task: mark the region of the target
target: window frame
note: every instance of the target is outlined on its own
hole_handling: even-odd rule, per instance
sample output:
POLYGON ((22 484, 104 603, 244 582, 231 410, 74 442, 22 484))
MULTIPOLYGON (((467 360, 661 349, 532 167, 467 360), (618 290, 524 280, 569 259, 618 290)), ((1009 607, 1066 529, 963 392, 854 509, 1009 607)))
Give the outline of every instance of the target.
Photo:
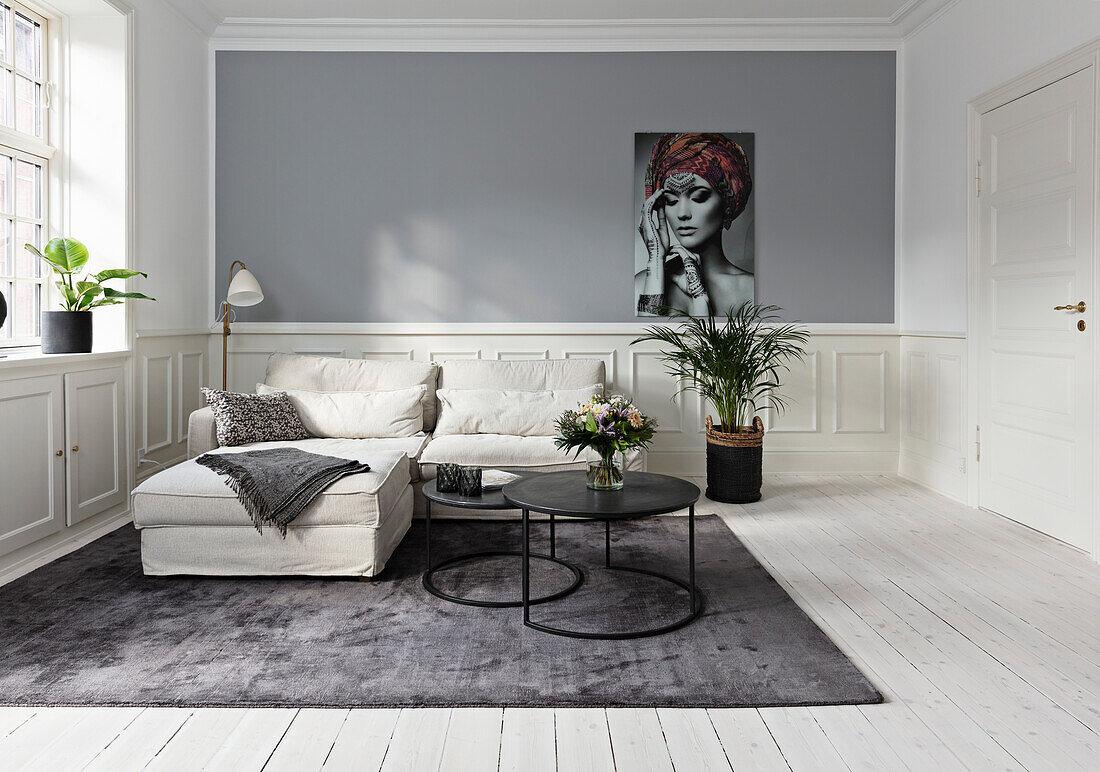
POLYGON ((0 283, 6 291, 9 282, 13 290, 10 297, 5 291, 8 307, 8 318, 5 324, 13 337, 0 337, 0 350, 34 347, 41 345, 41 322, 35 325, 39 336, 14 338, 15 286, 22 284, 41 285, 39 312, 52 308, 58 295, 54 287, 54 274, 46 265, 41 266, 41 277, 17 277, 18 252, 20 248, 16 241, 16 223, 23 221, 41 226, 41 241, 43 248, 52 236, 60 202, 51 194, 58 181, 50 164, 55 155, 59 132, 53 114, 53 97, 58 89, 51 79, 59 44, 51 19, 20 0, 0 0, 9 10, 5 31, 10 49, 10 65, 6 62, 0 64, 0 70, 8 70, 14 73, 7 98, 6 108, 12 118, 13 127, 0 126, 0 155, 12 157, 11 195, 12 209, 10 213, 0 213, 0 219, 10 219, 12 223, 11 275, 0 276, 0 283), (15 75, 29 78, 42 88, 41 121, 42 138, 15 129, 15 75), (21 217, 16 214, 15 197, 15 165, 19 159, 41 166, 40 213, 38 218, 21 217), (23 70, 16 66, 14 31, 16 12, 38 24, 41 29, 41 73, 37 75, 23 70))

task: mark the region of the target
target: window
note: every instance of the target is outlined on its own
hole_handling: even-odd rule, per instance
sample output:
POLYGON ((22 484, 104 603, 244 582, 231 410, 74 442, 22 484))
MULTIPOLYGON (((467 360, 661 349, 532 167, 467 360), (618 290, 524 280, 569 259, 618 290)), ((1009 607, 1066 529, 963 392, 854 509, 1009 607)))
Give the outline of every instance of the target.
POLYGON ((41 310, 48 305, 52 275, 38 259, 23 248, 28 242, 42 249, 46 240, 50 148, 47 143, 46 116, 48 101, 46 20, 18 3, 0 0, 0 291, 8 301, 8 317, 0 331, 0 346, 33 345, 39 342, 41 310))

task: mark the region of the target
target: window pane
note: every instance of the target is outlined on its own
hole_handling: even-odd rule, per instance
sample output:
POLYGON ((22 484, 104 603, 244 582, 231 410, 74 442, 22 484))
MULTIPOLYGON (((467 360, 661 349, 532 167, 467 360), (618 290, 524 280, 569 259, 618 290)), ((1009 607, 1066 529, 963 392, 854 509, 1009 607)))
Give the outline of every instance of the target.
POLYGON ((15 164, 16 178, 16 214, 21 217, 40 219, 41 215, 42 196, 41 187, 41 166, 24 160, 16 160, 15 164))
POLYGON ((13 213, 13 198, 11 192, 11 177, 13 160, 12 157, 0 154, 0 212, 9 214, 13 213))
POLYGON ((41 285, 28 282, 18 282, 15 286, 14 331, 14 338, 33 338, 39 336, 39 323, 41 312, 41 285))
POLYGON ((8 21, 10 13, 10 9, 7 5, 0 4, 0 61, 11 63, 11 52, 7 37, 8 21))
POLYGON ((43 267, 41 259, 25 249, 25 244, 29 243, 41 250, 41 225, 21 221, 17 221, 15 228, 15 251, 17 271, 17 276, 28 278, 38 278, 42 276, 43 267))
POLYGON ((13 117, 9 108, 9 102, 8 95, 12 88, 13 73, 5 68, 0 68, 0 126, 13 127, 13 117))
POLYGON ((0 276, 13 276, 13 245, 12 232, 13 228, 12 221, 8 219, 0 220, 0 276))
POLYGON ((36 60, 36 41, 35 28, 39 25, 16 11, 14 28, 15 46, 15 64, 18 69, 35 74, 39 73, 36 60))
POLYGON ((41 89, 40 85, 22 75, 15 74, 15 130, 30 134, 37 137, 41 135, 41 89))
POLYGON ((4 297, 9 307, 9 312, 8 317, 0 328, 0 340, 11 338, 12 328, 13 299, 12 284, 10 281, 6 282, 0 281, 0 292, 4 297))

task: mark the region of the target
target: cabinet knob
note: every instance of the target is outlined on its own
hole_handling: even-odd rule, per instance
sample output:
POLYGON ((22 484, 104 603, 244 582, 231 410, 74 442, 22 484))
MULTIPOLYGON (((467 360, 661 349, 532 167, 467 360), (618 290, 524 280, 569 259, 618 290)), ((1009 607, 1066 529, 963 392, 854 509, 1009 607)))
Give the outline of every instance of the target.
POLYGON ((73 445, 71 449, 72 449, 73 452, 78 452, 79 450, 79 446, 77 445, 73 445))
POLYGON ((59 457, 64 455, 62 450, 59 450, 55 452, 55 455, 59 457))

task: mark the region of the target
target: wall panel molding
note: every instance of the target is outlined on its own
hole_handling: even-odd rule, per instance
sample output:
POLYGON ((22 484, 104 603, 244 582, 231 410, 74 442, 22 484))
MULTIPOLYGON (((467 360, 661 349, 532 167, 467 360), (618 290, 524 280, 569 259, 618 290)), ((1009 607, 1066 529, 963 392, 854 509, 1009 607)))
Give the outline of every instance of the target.
POLYGON ((204 405, 200 389, 205 383, 205 352, 197 350, 177 353, 177 404, 178 408, 177 419, 177 443, 186 443, 188 436, 188 420, 190 413, 204 405))
POLYGON ((833 351, 833 378, 835 390, 834 409, 834 433, 850 433, 885 432, 887 424, 887 396, 886 351, 845 351, 833 351))
POLYGON ((147 454, 172 445, 173 409, 175 385, 172 378, 173 366, 173 356, 169 353, 157 355, 142 355, 142 377, 144 401, 142 442, 141 447, 147 454))
POLYGON ((964 415, 966 339, 952 336, 905 335, 900 338, 901 362, 900 412, 903 418, 899 442, 899 474, 955 499, 965 502, 967 482, 964 415))

